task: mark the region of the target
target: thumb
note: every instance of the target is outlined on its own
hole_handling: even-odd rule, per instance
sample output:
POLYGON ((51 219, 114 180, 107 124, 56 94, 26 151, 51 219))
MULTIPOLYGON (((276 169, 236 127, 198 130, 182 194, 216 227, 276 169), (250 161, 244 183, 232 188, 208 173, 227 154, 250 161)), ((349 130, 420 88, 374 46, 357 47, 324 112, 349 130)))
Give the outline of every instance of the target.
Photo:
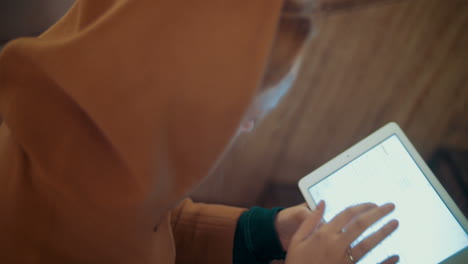
POLYGON ((304 221, 300 226, 296 232, 293 237, 293 240, 297 241, 301 241, 305 239, 311 234, 315 231, 322 221, 325 206, 325 202, 321 201, 318 205, 316 209, 317 210, 312 211, 310 215, 304 221))
POLYGON ((307 203, 308 202, 305 202, 298 205, 300 207, 304 207, 310 210, 310 208, 307 203))

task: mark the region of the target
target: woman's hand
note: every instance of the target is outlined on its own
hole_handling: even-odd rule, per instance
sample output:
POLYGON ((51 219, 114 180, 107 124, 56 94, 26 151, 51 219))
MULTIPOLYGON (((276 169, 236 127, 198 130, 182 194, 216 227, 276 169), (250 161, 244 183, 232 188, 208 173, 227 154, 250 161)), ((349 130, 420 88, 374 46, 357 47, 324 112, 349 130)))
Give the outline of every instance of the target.
POLYGON ((306 203, 287 208, 281 211, 276 215, 275 222, 275 227, 279 238, 283 248, 286 251, 288 248, 291 240, 294 235, 303 222, 312 214, 311 210, 308 207, 306 203))
MULTIPOLYGON (((301 225, 290 241, 286 262, 288 264, 308 264, 319 263, 336 264, 355 263, 387 237, 397 228, 398 224, 397 220, 392 220, 376 232, 366 238, 353 248, 349 249, 350 244, 354 241, 367 229, 373 224, 395 209, 394 204, 387 204, 379 207, 374 204, 364 204, 351 207, 343 211, 328 223, 321 223, 325 205, 322 201, 315 211, 310 212, 306 219, 301 225), (348 248, 351 254, 351 258, 348 254, 348 248)), ((398 256, 394 256, 385 260, 383 263, 388 264, 398 262, 398 256)))

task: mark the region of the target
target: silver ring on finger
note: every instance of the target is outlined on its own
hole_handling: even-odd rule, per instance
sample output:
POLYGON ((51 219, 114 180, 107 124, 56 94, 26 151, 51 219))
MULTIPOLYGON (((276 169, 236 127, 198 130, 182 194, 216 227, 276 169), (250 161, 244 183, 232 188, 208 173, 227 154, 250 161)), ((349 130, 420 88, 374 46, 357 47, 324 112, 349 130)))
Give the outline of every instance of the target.
POLYGON ((355 264, 356 262, 356 261, 352 255, 351 250, 351 249, 349 246, 347 249, 347 253, 349 261, 351 264, 355 264))

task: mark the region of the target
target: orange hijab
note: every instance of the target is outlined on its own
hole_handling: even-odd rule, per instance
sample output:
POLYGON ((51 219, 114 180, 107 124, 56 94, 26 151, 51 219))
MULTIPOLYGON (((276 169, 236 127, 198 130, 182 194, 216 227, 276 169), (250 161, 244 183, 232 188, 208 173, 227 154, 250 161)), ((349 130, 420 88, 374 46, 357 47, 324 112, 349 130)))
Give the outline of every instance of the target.
POLYGON ((74 249, 107 248, 119 254, 130 247, 138 251, 138 243, 144 243, 145 233, 198 184, 210 171, 236 131, 244 112, 251 101, 261 80, 274 37, 282 0, 165 1, 145 0, 79 0, 61 20, 38 38, 24 38, 13 41, 4 48, 0 58, 0 114, 4 121, 0 128, 0 235, 0 263, 15 255, 24 255, 27 262, 35 262, 52 247, 59 250, 53 254, 70 254, 62 244, 67 242, 61 231, 74 238, 74 249), (83 239, 83 234, 93 234, 93 241, 83 239))

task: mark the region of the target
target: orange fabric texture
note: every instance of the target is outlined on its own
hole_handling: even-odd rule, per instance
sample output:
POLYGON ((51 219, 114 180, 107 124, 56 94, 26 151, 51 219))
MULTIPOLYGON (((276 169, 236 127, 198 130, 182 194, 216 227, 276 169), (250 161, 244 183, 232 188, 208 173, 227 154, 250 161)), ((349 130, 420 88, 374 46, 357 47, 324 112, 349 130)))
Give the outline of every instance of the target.
POLYGON ((194 204, 186 200, 173 213, 173 233, 170 212, 210 171, 236 131, 242 117, 260 83, 274 37, 282 0, 165 1, 143 0, 78 0, 71 10, 56 24, 38 38, 24 38, 10 42, 0 54, 0 114, 3 119, 0 130, 0 263, 175 263, 176 248, 179 263, 230 263, 235 222, 242 209, 194 204), (209 248, 213 248, 209 262, 203 261, 209 248))
POLYGON ((211 205, 195 203, 187 199, 172 212, 172 223, 177 255, 176 258, 178 264, 203 263, 232 263, 232 257, 234 232, 239 218, 244 209, 218 205, 211 205))

